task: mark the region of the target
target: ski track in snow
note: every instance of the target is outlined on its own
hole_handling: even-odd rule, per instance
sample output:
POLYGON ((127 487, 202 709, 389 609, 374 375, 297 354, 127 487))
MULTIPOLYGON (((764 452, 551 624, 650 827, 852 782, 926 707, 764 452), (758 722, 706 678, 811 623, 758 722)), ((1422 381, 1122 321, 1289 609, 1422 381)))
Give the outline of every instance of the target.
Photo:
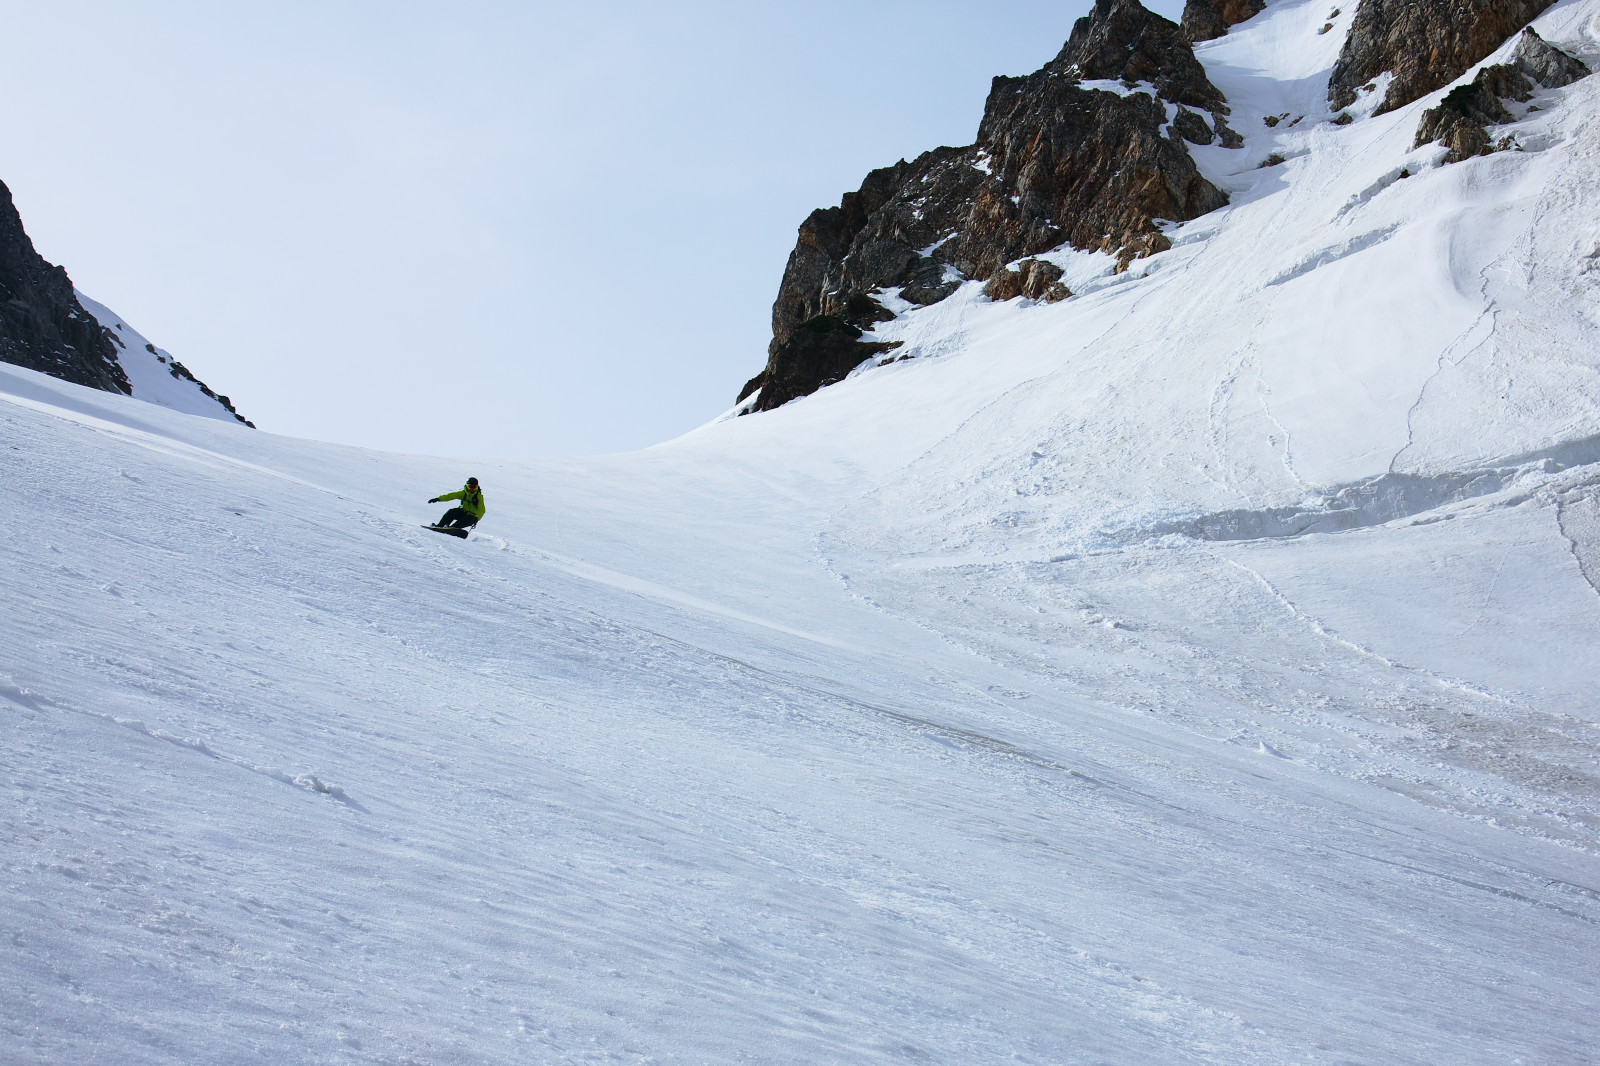
MULTIPOLYGON (((0 501, 4 499, 0 820, 0 1061, 270 1064, 886 1063, 1216 1066, 1567 1066, 1592 1059, 1600 973, 1600 727, 1591 692, 1600 657, 1600 379, 1590 305, 1598 79, 1576 83, 1509 128, 1529 148, 1443 168, 1409 140, 1422 106, 1332 127, 1321 94, 1349 18, 1306 0, 1282 0, 1201 50, 1247 146, 1196 150, 1233 205, 1172 230, 1173 248, 1123 275, 1064 251, 1081 295, 1055 305, 989 304, 974 286, 878 328, 910 354, 772 413, 723 421, 634 456, 472 464, 289 440, 0 367, 0 501), (464 542, 418 530, 429 497, 471 472, 484 480, 490 515, 464 542)), ((1546 37, 1600 62, 1596 0, 1567 0, 1540 17, 1546 37)))

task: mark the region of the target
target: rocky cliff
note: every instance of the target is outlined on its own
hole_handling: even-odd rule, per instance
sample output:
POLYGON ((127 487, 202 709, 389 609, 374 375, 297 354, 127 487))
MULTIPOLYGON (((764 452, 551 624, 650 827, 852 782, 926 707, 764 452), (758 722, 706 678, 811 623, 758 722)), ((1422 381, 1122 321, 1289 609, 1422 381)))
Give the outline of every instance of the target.
POLYGON ((77 384, 128 395, 188 413, 233 419, 253 428, 253 424, 237 412, 227 396, 218 395, 167 353, 160 350, 106 308, 77 293, 65 270, 42 259, 27 235, 8 188, 0 182, 0 361, 39 371, 77 384))
POLYGON ((1588 65, 1548 43, 1531 27, 1524 30, 1509 63, 1491 65, 1481 69, 1473 80, 1450 91, 1438 105, 1423 114, 1416 136, 1415 146, 1437 141, 1449 148, 1444 162, 1457 162, 1501 148, 1489 133, 1490 127, 1509 123, 1518 116, 1511 110, 1515 104, 1527 102, 1537 90, 1563 87, 1591 73, 1588 65))
POLYGON ((1025 266, 1020 260, 1063 245, 1112 253, 1123 265, 1169 246, 1160 223, 1191 219, 1225 204, 1226 196, 1199 173, 1186 144, 1241 143, 1227 124, 1228 105, 1197 60, 1184 29, 1132 0, 1098 0, 1053 61, 1031 76, 994 78, 976 140, 967 147, 937 149, 869 174, 862 186, 836 206, 815 211, 802 225, 775 301, 768 364, 739 394, 750 410, 769 410, 835 381, 884 347, 860 340, 863 331, 892 316, 879 297, 890 291, 917 306, 947 297, 964 280, 994 281, 989 294, 1064 298, 1047 265, 1025 266))
POLYGON ((1266 0, 1188 0, 1183 10, 1181 26, 1190 41, 1210 40, 1224 35, 1230 27, 1246 20, 1261 12, 1266 7, 1266 0))
POLYGON ((0 181, 0 360, 94 388, 130 394, 132 387, 116 356, 116 347, 105 329, 80 305, 66 271, 45 261, 37 252, 24 229, 8 188, 0 181))
MULTIPOLYGON (((1122 271, 1135 259, 1170 248, 1162 223, 1192 219, 1226 204, 1226 196, 1197 169, 1189 145, 1241 146, 1242 140, 1227 123, 1231 107, 1198 60, 1191 42, 1212 39, 1264 11, 1268 0, 1188 0, 1181 27, 1145 9, 1137 0, 1098 0, 1053 60, 1031 76, 995 78, 974 144, 940 148, 874 172, 837 206, 816 211, 801 225, 774 307, 767 365, 741 392, 742 413, 771 409, 837 381, 890 346, 865 335, 900 309, 938 303, 966 281, 983 280, 988 298, 1057 301, 1072 297, 1059 268, 1040 255, 1063 247, 1111 253, 1122 271)), ((1360 0, 1329 81, 1328 99, 1336 111, 1381 88, 1378 113, 1401 107, 1457 81, 1554 0, 1360 0)), ((1515 117, 1510 105, 1581 76, 1588 68, 1528 32, 1511 63, 1487 68, 1423 117, 1417 142, 1442 141, 1453 162, 1498 147, 1488 129, 1515 117)))
POLYGON ((1362 89, 1386 73, 1394 75, 1376 113, 1388 112, 1416 100, 1456 80, 1554 2, 1550 0, 1361 0, 1342 50, 1330 78, 1329 101, 1336 110, 1352 105, 1362 89))

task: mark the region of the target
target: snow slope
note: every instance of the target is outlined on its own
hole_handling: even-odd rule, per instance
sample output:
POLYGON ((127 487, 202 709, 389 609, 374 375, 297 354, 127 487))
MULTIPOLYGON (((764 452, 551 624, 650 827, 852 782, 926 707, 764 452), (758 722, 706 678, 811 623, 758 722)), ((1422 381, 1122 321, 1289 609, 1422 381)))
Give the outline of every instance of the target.
POLYGON ((135 398, 177 411, 233 422, 245 421, 230 406, 228 397, 218 397, 185 371, 168 351, 157 347, 114 312, 77 291, 78 300, 100 325, 109 331, 117 347, 117 358, 128 378, 135 398))
MULTIPOLYGON (((1250 143, 1206 161, 1235 203, 1173 232, 1174 248, 1117 277, 1081 261, 1081 296, 1057 305, 990 304, 970 290, 879 328, 912 354, 765 415, 730 419, 636 455, 538 462, 392 455, 277 437, 0 367, 0 600, 1 926, 0 1063, 546 1063, 1582 1064, 1600 1041, 1600 726, 1587 685, 1600 659, 1600 455, 1592 285, 1598 77, 1561 90, 1512 130, 1529 148, 1439 169, 1409 144, 1419 105, 1337 128, 1312 111, 1339 35, 1316 35, 1325 8, 1283 0, 1203 52, 1250 143), (464 543, 417 528, 469 473, 484 480, 489 517, 464 543), (1270 128, 1251 117, 1299 108, 1306 120, 1270 128)), ((1600 61, 1600 2, 1567 0, 1537 23, 1553 42, 1600 61)))

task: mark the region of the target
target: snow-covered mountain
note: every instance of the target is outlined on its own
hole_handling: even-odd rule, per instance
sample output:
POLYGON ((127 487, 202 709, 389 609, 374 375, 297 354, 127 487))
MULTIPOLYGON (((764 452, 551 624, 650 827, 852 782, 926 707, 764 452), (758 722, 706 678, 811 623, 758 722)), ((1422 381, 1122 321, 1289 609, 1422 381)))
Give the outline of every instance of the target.
POLYGON ((242 423, 254 429, 254 424, 237 412, 230 398, 216 393, 196 377, 167 351, 158 347, 107 307, 78 292, 76 296, 81 305, 105 331, 116 347, 116 360, 127 377, 132 397, 180 412, 242 423))
POLYGON ((0 361, 36 370, 77 384, 125 394, 178 411, 253 425, 235 410, 228 396, 219 396, 165 351, 159 349, 111 311, 75 290, 65 270, 46 261, 39 255, 25 231, 8 189, 0 182, 0 361))
MULTIPOLYGON (((1012 295, 970 276, 927 303, 877 287, 882 316, 856 340, 896 347, 814 393, 641 452, 592 460, 462 462, 378 453, 253 433, 2 365, 0 721, 5 721, 0 1061, 20 1063, 924 1063, 1573 1066, 1600 1045, 1600 720, 1592 693, 1600 644, 1600 385, 1594 263, 1600 260, 1600 77, 1519 89, 1517 30, 1451 80, 1391 108, 1387 77, 1335 110, 1329 82, 1366 7, 1275 0, 1193 49, 1241 141, 1184 148, 1228 204, 1159 230, 1169 247, 1033 250, 1071 297, 1012 295), (468 474, 482 479, 489 516, 466 542, 417 528, 468 474), (1489 155, 1465 155, 1450 110, 1484 121, 1489 155), (1415 143, 1428 112, 1450 120, 1449 143, 1415 143)), ((1561 0, 1534 20, 1539 38, 1593 69, 1600 60, 1600 0, 1561 0)))

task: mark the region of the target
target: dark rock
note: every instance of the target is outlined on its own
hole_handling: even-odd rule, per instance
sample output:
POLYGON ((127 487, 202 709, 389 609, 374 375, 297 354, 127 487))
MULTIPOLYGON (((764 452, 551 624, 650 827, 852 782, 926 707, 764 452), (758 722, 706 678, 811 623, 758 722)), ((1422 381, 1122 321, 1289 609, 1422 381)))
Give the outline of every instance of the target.
POLYGON ((943 266, 918 252, 951 231, 946 219, 925 217, 924 206, 930 202, 959 202, 973 196, 986 176, 969 163, 970 150, 941 148, 920 156, 914 163, 901 162, 869 173, 860 190, 845 195, 839 207, 815 210, 800 227, 797 243, 789 258, 773 315, 774 351, 800 324, 820 315, 842 316, 860 328, 893 317, 866 294, 879 288, 908 285, 931 296, 931 290, 944 288, 943 266))
POLYGON ((819 315, 803 323, 790 334, 773 354, 767 369, 747 384, 739 398, 741 402, 757 389, 761 390, 755 409, 771 409, 816 389, 841 380, 866 359, 898 347, 898 343, 861 342, 862 331, 837 316, 819 315))
POLYGON ((1059 54, 1042 72, 1077 76, 1085 80, 1118 80, 1130 85, 1149 81, 1163 99, 1178 104, 1227 113, 1224 95, 1210 82, 1181 27, 1147 9, 1135 0, 1097 0, 1091 14, 1076 21, 1068 41, 1059 54))
POLYGON ((1478 79, 1465 85, 1459 86, 1446 95, 1439 105, 1424 113, 1417 132, 1415 146, 1437 141, 1444 143, 1448 149, 1445 162, 1456 162, 1492 151, 1492 141, 1485 127, 1511 120, 1512 116, 1505 109, 1499 97, 1487 90, 1478 79))
POLYGON ((920 305, 936 303, 952 294, 962 284, 959 277, 946 279, 947 269, 939 260, 932 258, 919 258, 907 272, 905 284, 900 293, 902 298, 920 305))
POLYGON ((1186 0, 1181 19, 1181 29, 1189 41, 1209 40, 1225 35, 1230 27, 1247 20, 1264 9, 1266 0, 1186 0))
POLYGON ((1592 71, 1584 62, 1545 41, 1531 26, 1523 30, 1513 55, 1512 65, 1528 77, 1538 86, 1549 89, 1563 87, 1589 75, 1592 71))
POLYGON ((1166 103, 1142 92, 1130 95, 1085 90, 1066 79, 1042 73, 1023 78, 995 79, 977 143, 994 173, 977 191, 954 238, 940 248, 968 276, 985 279, 1006 263, 1067 243, 1079 249, 1118 253, 1160 231, 1156 220, 1187 220, 1226 204, 1226 196, 1203 178, 1179 138, 1166 135, 1166 103))
MULTIPOLYGON (((93 388, 130 395, 133 390, 117 354, 127 344, 83 307, 65 270, 42 259, 24 229, 8 188, 0 181, 0 360, 93 388)), ((254 424, 238 413, 227 396, 218 396, 175 360, 170 362, 149 342, 144 348, 167 366, 173 376, 194 383, 203 394, 214 399, 240 422, 254 429, 254 424)))
POLYGON ((1031 258, 1018 262, 1016 271, 1005 267, 994 274, 984 288, 985 295, 991 300, 1000 301, 1021 297, 1053 303, 1069 298, 1072 294, 1071 290, 1059 281, 1063 274, 1062 268, 1048 262, 1031 258))
POLYGON ((1216 139, 1216 132, 1200 115, 1186 108, 1180 107, 1172 123, 1173 129, 1189 142, 1200 145, 1211 145, 1216 139))
MULTIPOLYGON (((188 381, 197 386, 202 394, 216 401, 230 413, 238 421, 251 428, 256 428, 255 424, 238 412, 228 396, 218 394, 197 378, 182 364, 175 360, 169 360, 158 355, 158 359, 167 364, 169 373, 174 378, 188 381)), ((156 354, 154 346, 147 343, 146 349, 156 354)))
POLYGON ((8 188, 0 182, 0 360, 79 384, 107 391, 131 394, 131 386, 116 357, 116 347, 107 331, 80 305, 66 271, 45 261, 35 249, 25 231, 8 188))
POLYGON ((1334 110, 1346 108, 1357 99, 1359 88, 1388 71, 1395 75, 1375 113, 1385 113, 1409 103, 1454 81, 1500 46, 1512 34, 1548 7, 1554 0, 1361 0, 1330 80, 1329 99, 1334 110))
POLYGON ((1414 148, 1430 142, 1444 143, 1448 150, 1443 162, 1452 163, 1492 152, 1501 146, 1489 134, 1488 127, 1512 122, 1516 117, 1506 106, 1506 101, 1526 102, 1537 89, 1562 87, 1591 72, 1583 62, 1548 44, 1531 27, 1524 30, 1510 63, 1492 65, 1481 69, 1471 82, 1450 90, 1437 106, 1426 111, 1419 122, 1414 148))
MULTIPOLYGON (((767 410, 826 385, 884 349, 859 339, 859 333, 892 316, 875 296, 888 289, 914 304, 931 304, 948 297, 964 280, 989 281, 1008 264, 1065 245, 1117 255, 1119 267, 1171 246, 1158 223, 1191 219, 1226 204, 1226 196, 1202 177, 1184 145, 1184 128, 1235 144, 1243 142, 1223 121, 1227 103, 1208 79, 1177 25, 1146 10, 1135 0, 1099 0, 1054 60, 1032 76, 995 78, 974 145, 942 148, 870 173, 860 189, 845 196, 838 207, 817 210, 802 224, 775 302, 767 368, 745 385, 740 401, 761 390, 751 410, 767 410), (1081 80, 1149 83, 1161 96, 1088 89, 1081 80), (836 328, 799 337, 800 328, 821 317, 858 331, 855 336, 836 328), (1168 131, 1167 103, 1180 105, 1189 118, 1168 131)), ((1050 299, 1052 277, 1033 298, 1050 299)))

